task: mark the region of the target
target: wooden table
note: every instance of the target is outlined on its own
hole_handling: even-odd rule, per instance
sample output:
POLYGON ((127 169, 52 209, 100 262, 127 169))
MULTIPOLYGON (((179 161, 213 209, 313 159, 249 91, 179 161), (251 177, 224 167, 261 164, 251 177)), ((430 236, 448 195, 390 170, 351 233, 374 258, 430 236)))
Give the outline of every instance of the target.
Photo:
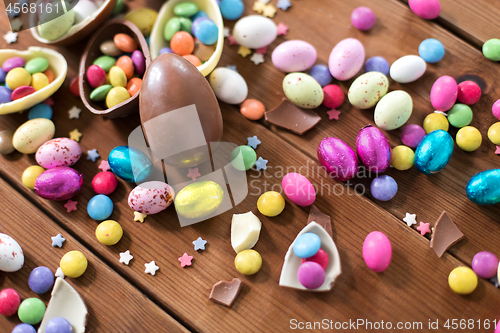
MULTIPOLYGON (((406 3, 393 0, 292 0, 293 5, 287 12, 278 9, 273 21, 290 26, 288 35, 278 37, 268 50, 264 63, 257 66, 237 53, 238 48, 227 41, 219 66, 235 65, 249 85, 249 98, 261 99, 268 110, 275 107, 283 96, 281 85, 284 74, 272 66, 269 54, 280 42, 292 39, 305 39, 318 49, 318 63, 326 63, 332 47, 343 38, 354 37, 362 40, 368 57, 381 55, 391 63, 403 55, 416 54, 421 40, 432 37, 441 40, 446 48, 445 59, 427 69, 423 77, 413 83, 401 85, 391 81, 390 90, 402 89, 410 93, 415 105, 409 123, 421 124, 425 116, 433 111, 429 98, 430 88, 437 77, 448 74, 458 79, 466 75, 478 76, 484 82, 482 99, 473 107, 474 117, 472 124, 483 133, 483 143, 477 151, 468 154, 456 147, 450 162, 438 175, 426 176, 413 169, 403 172, 392 169, 386 172, 398 181, 398 195, 389 202, 376 201, 369 193, 348 195, 346 185, 318 173, 316 150, 320 141, 327 136, 339 137, 353 147, 358 130, 373 121, 373 111, 355 109, 347 101, 339 108, 342 112, 338 121, 329 120, 324 106, 316 110, 322 119, 319 125, 301 137, 261 121, 244 119, 237 106, 220 103, 224 121, 223 141, 246 144, 248 137, 255 135, 263 142, 255 152, 269 161, 267 172, 248 171, 248 179, 256 189, 234 209, 204 222, 181 229, 173 208, 147 218, 143 224, 133 221, 133 213, 127 204, 127 195, 134 185, 121 181, 111 198, 116 206, 111 217, 124 228, 124 238, 112 248, 100 244, 95 237, 96 222, 86 214, 87 201, 94 195, 89 182, 98 171, 98 164, 116 146, 126 144, 129 133, 140 124, 138 115, 112 120, 90 114, 79 99, 69 94, 69 82, 76 74, 84 44, 55 48, 66 57, 69 67, 66 82, 53 97, 56 137, 67 137, 75 127, 82 133, 81 146, 84 151, 96 148, 102 157, 95 163, 83 157, 74 167, 84 174, 85 187, 74 199, 78 201, 78 211, 67 213, 63 203, 43 200, 21 183, 21 174, 25 168, 36 163, 33 155, 12 154, 0 157, 1 232, 11 235, 21 244, 26 257, 24 268, 15 273, 0 273, 0 289, 11 287, 19 291, 23 299, 37 296, 28 289, 27 279, 32 269, 43 264, 55 272, 63 253, 76 249, 84 252, 89 260, 89 270, 79 279, 67 279, 83 297, 89 309, 87 332, 155 332, 176 331, 219 332, 282 332, 301 327, 308 322, 321 322, 327 326, 364 320, 376 325, 382 321, 391 323, 394 331, 398 322, 411 326, 410 331, 426 331, 430 322, 439 321, 439 331, 449 331, 444 326, 447 320, 474 322, 474 331, 493 331, 492 321, 500 319, 500 293, 490 281, 480 280, 477 290, 465 297, 450 291, 447 281, 450 270, 462 265, 471 266, 472 257, 481 250, 499 254, 500 230, 498 206, 480 207, 470 202, 465 196, 465 184, 474 173, 499 166, 494 146, 486 137, 487 128, 496 121, 490 107, 500 96, 497 85, 499 64, 488 61, 481 54, 480 47, 488 38, 500 37, 499 0, 441 0, 442 16, 435 21, 425 21, 412 14, 406 3), (278 284, 283 259, 289 245, 306 223, 309 210, 287 201, 285 210, 276 218, 263 217, 256 209, 257 193, 281 184, 281 169, 303 173, 315 184, 346 189, 344 195, 321 193, 314 204, 333 219, 333 236, 340 253, 343 271, 330 292, 313 293, 281 288, 278 284), (255 276, 241 276, 233 266, 235 254, 230 244, 231 215, 252 210, 264 224, 256 249, 263 257, 263 268, 255 276), (429 246, 429 236, 422 237, 414 227, 410 228, 401 220, 407 212, 417 214, 417 220, 433 224, 443 209, 447 210, 466 237, 439 259, 429 246), (385 272, 377 274, 368 269, 362 259, 361 250, 364 238, 375 229, 388 235, 393 247, 393 261, 385 272), (241 278, 244 286, 233 306, 229 308, 210 302, 208 296, 213 283, 234 278, 241 278), (350 11, 361 5, 370 5, 378 18, 371 32, 359 32, 350 23, 350 11), (200 236, 209 242, 205 251, 194 252, 191 242, 200 236), (160 269, 155 276, 144 274, 144 263, 155 260, 160 269), (177 259, 185 252, 195 257, 191 267, 181 268, 177 259), (52 247, 50 237, 60 233, 67 239, 62 249, 52 247), (119 263, 119 253, 130 250, 134 257, 129 266, 119 263), (80 119, 69 119, 67 111, 74 105, 83 109, 80 119), (483 328, 489 320, 490 330, 483 328)), ((14 129, 27 120, 27 113, 1 116, 0 129, 14 129)), ((1 38, 2 47, 22 49, 38 44, 28 31, 22 31, 16 44, 7 45, 1 38)), ((0 317, 0 332, 9 332, 20 321, 15 317, 0 317)), ((161 1, 136 1, 127 2, 130 8, 146 6, 159 10, 161 1)), ((386 132, 393 147, 400 144, 400 130, 386 132)), ((0 29, 2 35, 9 29, 6 16, 2 13, 0 29)), ((252 14, 252 1, 245 1, 245 15, 252 14)), ((337 82, 346 93, 351 82, 337 82)), ((358 327, 360 332, 373 330, 363 325, 358 327)), ((369 185, 368 178, 353 182, 369 185)), ((47 303, 50 295, 39 296, 47 303)))

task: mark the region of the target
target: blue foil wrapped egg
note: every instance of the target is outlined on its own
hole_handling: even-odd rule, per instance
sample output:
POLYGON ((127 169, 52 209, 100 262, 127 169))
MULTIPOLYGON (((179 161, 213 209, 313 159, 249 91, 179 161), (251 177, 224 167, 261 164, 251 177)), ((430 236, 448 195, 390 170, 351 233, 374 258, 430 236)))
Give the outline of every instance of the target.
POLYGON ((118 177, 128 182, 142 183, 150 177, 154 170, 152 161, 146 154, 137 148, 126 146, 118 146, 111 151, 108 157, 108 163, 113 173, 118 177))
POLYGON ((500 203, 500 169, 491 169, 479 173, 473 176, 468 182, 466 188, 467 197, 473 202, 477 204, 484 205, 491 205, 495 204, 500 203))
POLYGON ((418 170, 423 173, 429 175, 437 173, 445 167, 449 161, 452 155, 454 146, 454 142, 449 133, 443 130, 435 130, 424 137, 418 146, 415 153, 415 165, 418 170))

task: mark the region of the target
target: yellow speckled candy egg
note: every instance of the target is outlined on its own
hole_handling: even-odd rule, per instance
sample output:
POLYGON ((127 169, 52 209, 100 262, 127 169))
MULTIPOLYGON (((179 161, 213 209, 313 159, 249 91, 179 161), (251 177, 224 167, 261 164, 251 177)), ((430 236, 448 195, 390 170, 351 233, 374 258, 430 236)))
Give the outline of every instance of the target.
POLYGON ((112 86, 117 87, 126 87, 127 83, 127 78, 125 72, 121 68, 117 66, 112 66, 109 72, 109 79, 112 86))
POLYGON ((46 75, 42 73, 37 73, 33 75, 32 78, 31 86, 37 91, 49 85, 49 81, 46 75))
POLYGON ((375 106, 380 99, 387 93, 389 84, 387 77, 380 72, 372 71, 359 76, 350 86, 348 94, 348 98, 351 104, 356 107, 362 109, 367 109, 375 106))
POLYGON ((35 153, 42 144, 53 138, 55 131, 54 123, 50 120, 45 118, 37 118, 28 121, 21 125, 16 131, 13 136, 12 143, 15 149, 22 153, 27 154, 35 153))
POLYGON ((428 134, 432 131, 442 129, 440 130, 448 131, 449 127, 449 123, 445 115, 435 112, 426 116, 423 122, 423 127, 426 134, 428 134))
POLYGON ((269 191, 262 194, 259 198, 257 204, 258 209, 260 213, 266 216, 273 217, 279 215, 284 209, 285 205, 285 201, 283 197, 280 193, 273 191, 269 191))
POLYGON ((391 165, 396 169, 402 171, 410 169, 413 165, 415 156, 414 151, 409 147, 402 145, 400 145, 393 148, 391 152, 391 165))
POLYGON ((130 95, 125 87, 113 87, 108 93, 106 97, 106 105, 109 109, 110 108, 125 101, 130 98, 130 95))
POLYGON ((412 114, 413 105, 411 96, 406 92, 401 90, 397 90, 389 93, 382 97, 375 108, 374 120, 376 124, 380 129, 389 130, 397 129, 398 128, 405 124, 412 114))
POLYGON ((459 294, 469 294, 475 290, 478 283, 478 279, 476 274, 471 268, 467 267, 458 267, 451 271, 449 276, 448 281, 450 288, 455 292, 459 294))
POLYGON ((109 246, 114 245, 119 242, 123 235, 123 230, 120 224, 113 220, 107 220, 100 223, 96 229, 96 236, 100 243, 104 244, 109 246))
POLYGON ((33 190, 35 186, 36 178, 46 170, 42 167, 37 165, 33 165, 25 169, 22 175, 22 183, 27 187, 33 190))
POLYGON ((259 253, 252 249, 247 249, 238 253, 235 259, 235 266, 237 270, 241 273, 245 275, 251 275, 257 273, 260 269, 262 265, 262 259, 259 253))
POLYGON ((158 13, 152 9, 146 8, 141 8, 134 10, 127 14, 124 19, 130 21, 136 25, 146 38, 151 33, 152 29, 157 17, 158 13))
POLYGON ((60 267, 64 275, 71 278, 78 278, 86 271, 88 264, 87 260, 85 256, 82 252, 78 251, 70 251, 64 255, 61 259, 60 263, 60 267))
POLYGON ((496 145, 500 145, 500 122, 496 122, 495 124, 491 125, 489 129, 487 134, 489 139, 492 143, 496 145))
POLYGON ((286 75, 283 81, 283 89, 287 98, 297 106, 303 108, 310 109, 318 107, 323 102, 324 94, 321 85, 312 77, 303 73, 291 73, 286 75))
POLYGON ((214 212, 222 204, 224 197, 224 192, 220 185, 212 181, 201 181, 192 183, 182 189, 177 195, 174 200, 174 205, 177 213, 186 218, 193 219, 204 217, 214 212))
POLYGON ((470 152, 477 150, 480 146, 482 142, 482 137, 480 132, 477 128, 470 126, 465 126, 458 131, 456 135, 456 143, 462 150, 470 152))
POLYGON ((5 78, 5 82, 8 87, 12 90, 14 90, 19 87, 22 86, 30 86, 32 78, 31 74, 25 69, 21 67, 18 67, 13 69, 8 72, 5 78))

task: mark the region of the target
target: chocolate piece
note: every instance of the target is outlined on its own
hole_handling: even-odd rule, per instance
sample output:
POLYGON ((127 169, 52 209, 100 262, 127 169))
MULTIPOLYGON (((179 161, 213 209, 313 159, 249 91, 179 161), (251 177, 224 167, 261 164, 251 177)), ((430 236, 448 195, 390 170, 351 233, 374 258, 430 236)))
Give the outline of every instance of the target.
POLYGON ((209 296, 209 299, 217 303, 230 307, 235 300, 241 288, 242 284, 240 279, 235 278, 230 282, 220 281, 214 285, 209 296))
POLYGON ((449 215, 444 211, 443 211, 434 225, 432 237, 430 242, 430 246, 435 252, 440 258, 446 250, 461 239, 463 236, 463 234, 454 223, 449 215))
POLYGON ((107 40, 112 40, 115 34, 124 33, 132 37, 137 43, 146 60, 146 69, 151 63, 148 45, 144 37, 140 30, 132 23, 128 21, 116 19, 108 22, 101 27, 91 38, 87 45, 80 62, 79 75, 79 89, 81 98, 84 104, 92 113, 101 115, 112 118, 125 116, 138 111, 139 107, 139 92, 125 101, 107 109, 104 102, 95 102, 90 99, 90 93, 94 90, 87 81, 86 74, 87 68, 91 66, 96 58, 102 54, 100 50, 100 45, 107 40))
POLYGON ((265 120, 280 127, 282 127, 294 133, 301 135, 303 134, 315 126, 321 119, 314 111, 299 108, 286 98, 283 98, 282 102, 275 108, 269 111, 265 112, 265 120))
POLYGON ((332 237, 332 231, 331 220, 330 216, 327 215, 320 212, 318 208, 313 204, 311 207, 309 215, 307 224, 312 223, 310 222, 315 222, 317 223, 325 229, 328 234, 332 237))

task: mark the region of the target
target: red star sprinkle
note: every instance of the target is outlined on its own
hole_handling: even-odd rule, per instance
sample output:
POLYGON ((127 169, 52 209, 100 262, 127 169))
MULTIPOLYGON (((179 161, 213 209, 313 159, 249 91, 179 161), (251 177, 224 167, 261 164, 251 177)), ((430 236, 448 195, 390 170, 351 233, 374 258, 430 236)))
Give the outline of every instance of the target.
POLYGON ((342 112, 335 109, 331 109, 333 110, 327 111, 327 115, 328 114, 330 120, 334 120, 332 119, 338 120, 339 118, 340 113, 342 112))
POLYGON ((430 223, 428 223, 420 222, 418 227, 417 228, 418 232, 419 230, 422 236, 428 233, 431 233, 430 228, 430 223))
POLYGON ((192 262, 193 256, 190 256, 186 254, 188 253, 184 253, 183 256, 178 258, 181 264, 181 267, 190 266, 191 266, 192 262))
POLYGON ((99 167, 97 167, 103 171, 103 172, 109 170, 110 170, 110 168, 108 162, 106 160, 102 160, 100 163, 99 167))
POLYGON ((496 146, 496 149, 495 154, 496 154, 500 155, 500 146, 496 146))
POLYGON ((43 103, 47 105, 52 106, 54 105, 54 103, 52 99, 52 97, 50 97, 46 99, 43 103))
POLYGON ((68 213, 77 210, 77 206, 78 202, 73 200, 69 199, 65 205, 64 203, 64 206, 67 210, 68 213))
POLYGON ((233 37, 232 35, 228 37, 229 43, 231 45, 239 45, 237 41, 235 40, 234 35, 233 37))
POLYGON ((267 52, 267 46, 264 47, 256 49, 255 50, 256 53, 261 54, 266 54, 267 52))
POLYGON ((198 167, 194 167, 196 168, 190 168, 188 169, 189 171, 187 175, 187 177, 191 178, 193 180, 197 179, 196 178, 201 176, 201 175, 198 170, 198 167))
POLYGON ((277 34, 278 36, 282 35, 286 35, 288 31, 288 26, 281 22, 277 25, 277 34))

